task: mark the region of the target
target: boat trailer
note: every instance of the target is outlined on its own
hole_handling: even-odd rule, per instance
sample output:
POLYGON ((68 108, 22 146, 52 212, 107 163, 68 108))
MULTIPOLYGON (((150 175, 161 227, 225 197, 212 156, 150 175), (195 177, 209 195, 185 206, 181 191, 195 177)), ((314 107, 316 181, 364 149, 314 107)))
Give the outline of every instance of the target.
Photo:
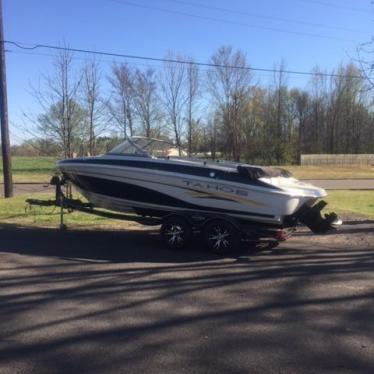
POLYGON ((194 233, 199 233, 207 247, 214 253, 223 254, 235 249, 242 242, 248 242, 251 249, 267 249, 276 247, 280 242, 289 238, 296 229, 298 222, 303 223, 316 233, 322 233, 335 228, 339 223, 337 217, 334 213, 322 217, 321 211, 327 203, 322 201, 311 207, 303 207, 293 215, 286 217, 285 226, 277 227, 241 221, 232 217, 217 213, 204 213, 188 211, 184 211, 173 213, 167 213, 163 216, 157 217, 139 214, 130 214, 118 213, 96 208, 93 204, 72 198, 71 185, 58 175, 51 178, 50 184, 55 186, 55 198, 50 200, 30 199, 25 200, 30 205, 60 207, 60 230, 65 230, 64 217, 64 212, 78 211, 106 218, 130 221, 149 226, 156 226, 161 225, 160 233, 163 240, 169 248, 178 249, 186 247, 192 239, 194 233))

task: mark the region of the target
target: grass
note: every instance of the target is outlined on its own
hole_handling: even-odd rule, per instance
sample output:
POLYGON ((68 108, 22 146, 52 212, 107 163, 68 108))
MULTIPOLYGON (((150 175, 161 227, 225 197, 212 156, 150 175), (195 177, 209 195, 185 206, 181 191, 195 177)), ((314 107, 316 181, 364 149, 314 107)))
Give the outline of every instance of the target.
MULTIPOLYGON (((282 166, 286 169, 292 172, 296 178, 301 179, 349 179, 374 178, 374 166, 357 166, 345 167, 320 165, 322 166, 282 166)), ((13 179, 15 183, 36 182, 45 183, 49 181, 55 170, 55 165, 56 159, 53 157, 12 157, 13 175, 13 179)), ((0 182, 2 182, 2 163, 0 163, 0 182)))
MULTIPOLYGON (((20 195, 10 199, 0 199, 0 224, 8 224, 18 226, 43 227, 58 227, 59 223, 59 208, 49 207, 41 207, 35 206, 29 211, 24 200, 31 195, 20 195)), ((374 219, 374 191, 330 191, 327 198, 328 206, 328 211, 334 211, 347 217, 356 217, 374 219)), ((70 228, 109 229, 124 229, 139 228, 139 225, 133 222, 108 219, 84 213, 74 212, 65 214, 65 222, 70 228)), ((52 193, 45 193, 41 194, 33 194, 32 198, 49 199, 54 198, 52 193)))
MULTIPOLYGON (((42 183, 49 182, 51 176, 55 171, 55 165, 56 159, 53 157, 12 157, 12 161, 13 181, 18 183, 23 182, 38 182, 42 183)), ((2 169, 2 161, 1 159, 0 168, 1 175, 0 177, 0 181, 3 182, 2 169)))
POLYGON ((328 202, 328 210, 333 211, 345 215, 351 215, 358 216, 364 218, 374 219, 374 191, 354 191, 340 190, 338 191, 329 191, 326 201, 328 202))
MULTIPOLYGON (((0 225, 5 224, 18 226, 41 227, 58 227, 60 222, 60 209, 57 207, 45 207, 35 206, 29 207, 25 200, 31 197, 37 199, 54 199, 54 193, 40 193, 36 194, 19 195, 10 199, 0 199, 0 225)), ((78 212, 69 213, 65 211, 64 222, 70 228, 121 229, 126 229, 139 226, 133 222, 124 221, 109 219, 89 214, 78 212)))

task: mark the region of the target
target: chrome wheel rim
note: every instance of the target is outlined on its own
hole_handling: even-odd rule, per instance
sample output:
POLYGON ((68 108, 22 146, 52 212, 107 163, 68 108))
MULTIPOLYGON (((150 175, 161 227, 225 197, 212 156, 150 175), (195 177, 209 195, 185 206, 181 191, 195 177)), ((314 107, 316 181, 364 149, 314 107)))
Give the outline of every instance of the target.
POLYGON ((212 248, 217 250, 226 249, 230 246, 230 234, 229 230, 220 226, 215 226, 212 230, 212 234, 208 235, 208 239, 212 246, 212 248))
POLYGON ((179 225, 174 224, 169 226, 168 226, 166 230, 165 229, 164 234, 169 245, 173 246, 177 246, 182 244, 184 240, 183 235, 184 237, 184 232, 181 226, 179 225))

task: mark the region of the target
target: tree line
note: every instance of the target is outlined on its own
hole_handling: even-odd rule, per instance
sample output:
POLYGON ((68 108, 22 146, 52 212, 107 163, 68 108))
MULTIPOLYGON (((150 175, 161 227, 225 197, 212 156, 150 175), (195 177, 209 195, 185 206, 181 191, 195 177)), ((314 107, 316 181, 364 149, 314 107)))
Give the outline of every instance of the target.
POLYGON ((278 66, 269 84, 261 84, 250 69, 246 54, 229 46, 222 46, 211 56, 209 68, 196 66, 192 57, 169 53, 162 67, 157 70, 151 67, 135 68, 124 62, 113 64, 108 74, 104 76, 99 62, 94 59, 85 63, 82 69, 76 68, 73 54, 67 49, 61 52, 54 61, 52 74, 42 75, 40 87, 33 88, 33 93, 40 106, 40 113, 35 116, 28 115, 24 131, 32 132, 33 138, 14 148, 14 153, 25 151, 68 157, 75 155, 94 155, 104 152, 124 138, 135 135, 167 139, 187 149, 189 154, 205 154, 213 158, 222 157, 243 162, 273 164, 298 163, 301 153, 374 153, 374 115, 370 87, 361 72, 360 66, 351 63, 340 66, 328 76, 316 67, 305 89, 289 87, 287 74, 283 62, 278 66))

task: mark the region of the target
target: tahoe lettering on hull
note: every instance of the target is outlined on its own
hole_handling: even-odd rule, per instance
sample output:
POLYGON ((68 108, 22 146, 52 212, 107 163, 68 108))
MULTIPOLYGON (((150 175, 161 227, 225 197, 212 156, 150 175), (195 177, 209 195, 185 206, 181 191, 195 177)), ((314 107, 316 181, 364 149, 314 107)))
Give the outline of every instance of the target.
POLYGON ((248 196, 248 191, 241 189, 234 188, 227 186, 214 183, 210 183, 198 182, 190 180, 183 180, 183 182, 187 187, 205 190, 215 191, 219 192, 228 193, 234 194, 242 196, 248 196))

